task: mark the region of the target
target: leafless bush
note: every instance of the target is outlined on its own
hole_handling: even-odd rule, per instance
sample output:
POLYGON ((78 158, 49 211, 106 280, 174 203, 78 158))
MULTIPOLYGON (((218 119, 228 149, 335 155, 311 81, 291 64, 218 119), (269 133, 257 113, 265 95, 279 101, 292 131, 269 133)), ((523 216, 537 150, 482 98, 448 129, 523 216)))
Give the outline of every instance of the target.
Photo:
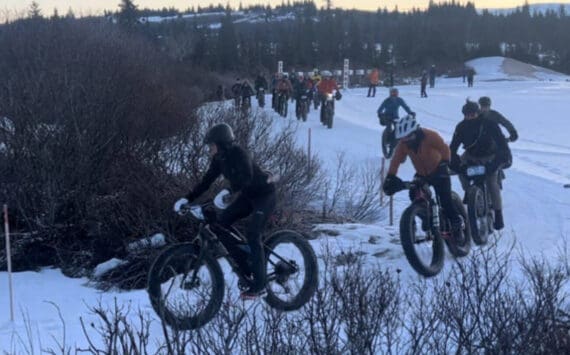
POLYGON ((370 164, 356 166, 347 162, 346 153, 342 153, 337 156, 336 174, 333 178, 329 178, 325 180, 323 192, 323 204, 322 209, 324 217, 331 215, 341 216, 355 220, 368 220, 372 218, 377 217, 382 207, 379 200, 381 179, 380 176, 380 169, 370 164))
POLYGON ((94 354, 121 354, 132 355, 149 354, 150 336, 150 326, 151 322, 149 318, 139 310, 137 314, 138 320, 138 324, 132 324, 130 317, 131 309, 117 304, 116 299, 113 308, 109 310, 100 304, 91 308, 91 312, 98 316, 98 322, 87 324, 81 318, 81 324, 85 338, 87 339, 89 346, 84 349, 76 349, 79 351, 94 354), (93 336, 93 332, 101 338, 103 345, 98 345, 93 336))
MULTIPOLYGON (((148 43, 132 34, 122 32, 104 21, 64 19, 46 20, 20 20, 4 26, 0 36, 0 45, 5 49, 0 57, 0 71, 5 74, 0 84, 0 116, 10 118, 15 128, 0 153, 0 201, 10 204, 13 229, 35 237, 25 242, 36 246, 23 248, 54 251, 46 263, 88 268, 99 262, 122 253, 126 242, 153 232, 174 228, 180 223, 170 213, 172 200, 178 195, 174 178, 162 155, 172 135, 191 130, 195 119, 191 112, 203 99, 190 81, 206 74, 180 75, 181 67, 154 50, 148 43)), ((26 253, 32 258, 43 259, 39 253, 26 253)), ((82 273, 70 268, 68 274, 77 275, 82 273)))
MULTIPOLYGON (((527 260, 520 265, 525 272, 515 273, 510 251, 499 253, 493 248, 474 249, 473 255, 457 262, 447 276, 402 282, 397 274, 366 263, 363 257, 344 265, 336 265, 334 253, 325 251, 321 260, 322 268, 321 281, 316 294, 301 310, 294 312, 281 312, 271 309, 263 303, 244 303, 236 297, 235 290, 227 289, 227 296, 217 316, 202 328, 192 331, 178 331, 163 324, 163 337, 149 332, 149 318, 141 310, 132 316, 129 309, 116 305, 109 310, 97 305, 92 311, 100 318, 98 323, 88 324, 82 323, 90 347, 76 350, 93 353, 108 353, 143 354, 150 353, 179 354, 183 353, 248 354, 425 354, 456 353, 517 354, 563 354, 568 348, 570 321, 568 314, 568 301, 563 290, 568 284, 568 277, 560 264, 551 265, 539 259, 527 260)), ((23 340, 19 340, 23 346, 30 346, 23 340)))

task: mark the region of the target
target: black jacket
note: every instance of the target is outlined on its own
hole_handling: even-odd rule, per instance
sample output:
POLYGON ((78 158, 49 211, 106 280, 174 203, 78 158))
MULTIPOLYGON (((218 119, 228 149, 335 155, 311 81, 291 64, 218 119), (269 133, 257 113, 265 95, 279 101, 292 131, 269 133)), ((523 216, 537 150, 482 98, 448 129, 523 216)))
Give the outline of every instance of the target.
POLYGON ((268 88, 268 84, 266 79, 262 76, 258 76, 255 80, 255 90, 257 91, 261 88, 266 89, 268 88))
POLYGON ((212 183, 222 174, 229 182, 232 193, 240 192, 247 197, 254 198, 274 192, 275 190, 274 184, 266 182, 270 176, 270 174, 262 170, 251 158, 248 152, 236 145, 231 145, 225 148, 220 148, 220 150, 212 159, 209 167, 201 182, 196 185, 186 197, 189 201, 193 201, 209 188, 212 183))
POLYGON ((501 114, 500 113, 492 109, 487 112, 482 112, 481 115, 485 118, 490 120, 506 128, 509 133, 510 137, 518 137, 518 134, 515 128, 511 122, 501 114))
POLYGON ((472 157, 487 157, 494 154, 497 163, 507 163, 509 152, 506 141, 497 124, 489 120, 479 117, 472 119, 464 119, 456 126, 450 147, 452 159, 457 158, 457 150, 462 143, 464 148, 472 157))

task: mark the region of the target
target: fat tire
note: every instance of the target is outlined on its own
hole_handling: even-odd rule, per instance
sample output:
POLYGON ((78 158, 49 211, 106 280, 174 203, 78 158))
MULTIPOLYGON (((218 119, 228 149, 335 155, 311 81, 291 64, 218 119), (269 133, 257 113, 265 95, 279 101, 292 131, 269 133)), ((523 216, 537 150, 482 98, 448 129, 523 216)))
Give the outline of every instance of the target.
POLYGON ((331 107, 330 108, 331 104, 329 103, 326 108, 326 122, 328 129, 332 129, 333 125, 333 116, 334 114, 331 107))
MULTIPOLYGON (((477 198, 484 198, 483 194, 483 190, 476 186, 471 186, 467 191, 466 196, 467 208, 469 224, 472 237, 473 241, 476 245, 484 245, 487 243, 489 234, 489 225, 481 231, 478 227, 477 220, 480 216, 477 216, 477 210, 475 205, 477 198)), ((484 215, 480 217, 485 219, 486 223, 489 223, 486 212, 484 215)))
MULTIPOLYGON (((467 212, 464 206, 460 197, 454 192, 452 192, 452 202, 456 210, 462 217, 464 222, 464 226, 463 230, 464 240, 462 244, 455 243, 455 240, 445 240, 446 243, 451 254, 455 257, 463 257, 469 254, 471 247, 471 235, 470 226, 468 220, 467 212)), ((448 220, 448 222, 451 227, 451 224, 448 220)))
POLYGON ((149 271, 147 291, 149 295, 152 307, 160 318, 172 328, 182 330, 188 330, 200 328, 211 320, 216 315, 220 308, 224 297, 224 277, 219 262, 206 254, 203 258, 203 263, 208 269, 211 275, 213 284, 213 289, 212 296, 204 310, 194 317, 178 317, 165 307, 163 302, 161 284, 161 275, 164 269, 173 259, 178 258, 182 260, 191 260, 192 257, 198 255, 198 251, 195 245, 188 243, 172 245, 159 254, 153 263, 149 271))
POLYGON ((285 311, 290 311, 299 309, 309 301, 314 294, 318 285, 318 266, 316 254, 311 246, 305 238, 300 234, 294 231, 287 230, 275 232, 265 240, 266 266, 270 255, 269 250, 273 250, 279 243, 293 243, 299 250, 303 256, 305 265, 305 279, 300 291, 294 299, 288 302, 282 300, 276 296, 268 286, 265 300, 269 306, 278 310, 285 311))
POLYGON ((382 135, 382 149, 383 155, 385 159, 391 159, 394 153, 395 147, 393 143, 390 138, 390 130, 386 128, 383 132, 382 135))
POLYGON ((431 277, 437 275, 443 267, 445 252, 443 239, 439 236, 435 236, 433 243, 433 250, 432 259, 430 265, 425 265, 419 258, 416 253, 414 246, 415 232, 412 224, 415 220, 414 216, 421 215, 427 216, 427 211, 424 203, 414 203, 405 209, 400 220, 400 239, 406 257, 411 266, 421 275, 427 277, 431 277))

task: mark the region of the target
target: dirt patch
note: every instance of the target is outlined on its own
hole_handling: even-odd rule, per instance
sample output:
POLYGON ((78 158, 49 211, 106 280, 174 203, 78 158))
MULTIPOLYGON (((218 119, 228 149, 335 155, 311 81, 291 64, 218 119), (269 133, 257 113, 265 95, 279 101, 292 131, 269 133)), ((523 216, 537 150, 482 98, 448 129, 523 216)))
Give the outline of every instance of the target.
POLYGON ((501 66, 504 73, 510 76, 521 76, 536 79, 535 72, 536 72, 536 68, 529 64, 525 63, 509 58, 505 58, 501 66))
POLYGON ((509 58, 504 58, 501 68, 505 74, 511 76, 528 77, 526 78, 539 79, 536 75, 537 73, 555 75, 560 75, 560 73, 543 67, 536 66, 513 59, 509 58))

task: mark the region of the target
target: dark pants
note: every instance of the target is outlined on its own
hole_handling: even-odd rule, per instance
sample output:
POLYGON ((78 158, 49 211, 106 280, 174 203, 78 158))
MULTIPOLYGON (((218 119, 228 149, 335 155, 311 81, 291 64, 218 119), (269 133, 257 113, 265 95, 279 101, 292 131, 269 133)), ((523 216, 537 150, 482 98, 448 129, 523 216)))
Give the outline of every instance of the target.
POLYGON ((421 83, 421 97, 427 97, 426 88, 426 83, 421 83))
POLYGON ((450 221, 453 226, 462 222, 460 215, 453 203, 450 177, 446 166, 443 166, 427 177, 424 177, 429 184, 434 187, 434 189, 439 199, 445 215, 450 221))
POLYGON ((249 216, 245 234, 251 254, 250 261, 251 268, 254 278, 254 283, 252 287, 255 290, 262 290, 265 286, 265 258, 262 239, 262 233, 269 217, 272 213, 275 207, 276 201, 276 194, 273 192, 267 195, 251 198, 241 195, 229 206, 222 212, 218 218, 218 222, 224 227, 228 227, 238 220, 245 218, 249 216))
POLYGON ((368 91, 367 97, 375 97, 376 91, 376 84, 370 84, 368 91))

